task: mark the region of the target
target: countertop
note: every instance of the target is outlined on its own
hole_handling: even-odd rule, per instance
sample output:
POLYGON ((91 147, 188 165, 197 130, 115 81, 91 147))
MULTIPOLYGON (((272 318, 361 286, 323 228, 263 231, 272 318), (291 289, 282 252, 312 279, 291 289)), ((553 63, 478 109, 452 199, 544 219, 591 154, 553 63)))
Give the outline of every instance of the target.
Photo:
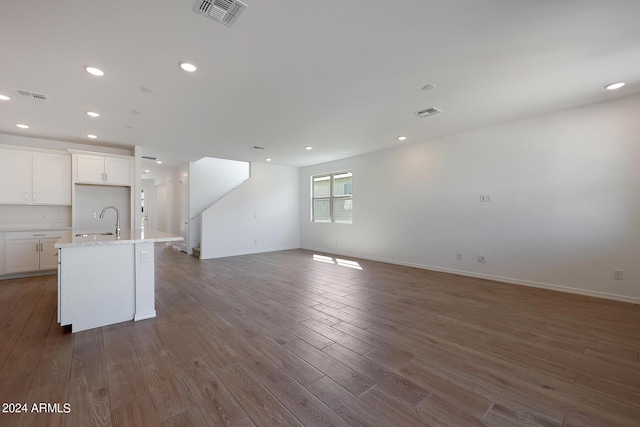
POLYGON ((180 236, 174 235, 156 230, 147 229, 143 230, 138 230, 122 229, 120 236, 110 235, 101 235, 75 236, 78 234, 89 234, 93 232, 82 230, 72 230, 67 233, 56 242, 55 248, 63 248, 80 247, 99 246, 129 244, 140 243, 146 242, 150 243, 180 241, 184 239, 180 236))
POLYGON ((33 226, 13 225, 9 226, 4 224, 0 226, 0 232, 4 233, 17 232, 27 232, 50 231, 67 231, 73 229, 70 227, 57 227, 55 226, 51 227, 33 226))

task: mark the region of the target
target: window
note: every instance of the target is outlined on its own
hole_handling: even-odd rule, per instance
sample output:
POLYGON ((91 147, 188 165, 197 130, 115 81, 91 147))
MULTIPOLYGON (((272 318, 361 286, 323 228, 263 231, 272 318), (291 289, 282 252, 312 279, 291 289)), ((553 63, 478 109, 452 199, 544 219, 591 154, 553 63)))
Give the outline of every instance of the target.
POLYGON ((319 222, 331 222, 352 223, 352 171, 342 172, 312 176, 312 221, 319 222))

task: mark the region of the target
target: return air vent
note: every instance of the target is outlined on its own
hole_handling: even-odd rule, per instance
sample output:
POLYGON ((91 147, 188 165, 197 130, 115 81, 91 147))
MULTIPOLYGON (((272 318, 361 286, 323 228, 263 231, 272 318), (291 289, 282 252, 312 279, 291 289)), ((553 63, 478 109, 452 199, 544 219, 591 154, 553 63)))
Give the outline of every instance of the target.
POLYGON ((156 161, 158 159, 157 157, 149 156, 141 156, 142 159, 144 159, 156 161))
POLYGON ((231 27, 236 21, 242 12, 246 9, 247 5, 237 0, 197 0, 193 10, 198 13, 204 15, 225 25, 231 27))
POLYGON ((49 101, 47 95, 42 94, 24 90, 19 89, 15 89, 15 91, 21 98, 28 99, 36 101, 47 102, 49 101))
POLYGON ((258 146, 254 146, 251 148, 258 150, 264 150, 265 148, 266 147, 258 146))
POLYGON ((432 107, 416 112, 415 114, 420 117, 423 118, 437 114, 441 112, 442 111, 434 107, 432 107))

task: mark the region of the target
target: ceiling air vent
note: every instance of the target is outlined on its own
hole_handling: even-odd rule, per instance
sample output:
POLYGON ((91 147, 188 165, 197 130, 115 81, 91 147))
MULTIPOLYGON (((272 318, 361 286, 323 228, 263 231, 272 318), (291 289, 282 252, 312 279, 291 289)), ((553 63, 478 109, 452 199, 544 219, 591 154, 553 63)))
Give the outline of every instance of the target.
POLYGON ((24 90, 19 89, 15 89, 15 92, 22 98, 38 101, 48 102, 48 98, 47 95, 42 94, 24 90))
POLYGON ((423 118, 437 114, 441 112, 442 111, 434 107, 432 107, 416 112, 415 114, 420 117, 423 118))
POLYGON ((142 159, 152 160, 154 161, 158 160, 158 158, 153 156, 141 156, 142 159))
POLYGON ((229 27, 233 25, 243 11, 246 9, 247 5, 237 0, 197 0, 194 7, 194 11, 224 24, 229 27))

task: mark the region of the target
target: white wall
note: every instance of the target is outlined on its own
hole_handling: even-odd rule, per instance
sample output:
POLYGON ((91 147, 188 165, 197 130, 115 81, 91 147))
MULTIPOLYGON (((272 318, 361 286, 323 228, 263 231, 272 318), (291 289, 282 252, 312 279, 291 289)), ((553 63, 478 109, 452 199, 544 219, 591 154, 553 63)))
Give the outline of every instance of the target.
POLYGON ((76 196, 73 208, 74 222, 73 226, 75 230, 90 231, 115 231, 116 217, 116 213, 111 209, 106 212, 104 218, 100 220, 99 216, 105 206, 114 206, 118 209, 120 216, 120 223, 121 229, 129 229, 131 222, 131 188, 127 187, 92 185, 84 185, 76 184, 75 187, 76 196))
POLYGON ((250 164, 247 162, 205 157, 189 164, 189 211, 191 217, 195 216, 206 208, 216 200, 249 178, 250 172, 250 164))
POLYGON ((394 149, 300 169, 301 246, 308 249, 361 257, 524 284, 630 301, 640 303, 640 120, 640 95, 538 117, 422 143, 410 144, 394 149), (313 174, 353 169, 353 224, 324 224, 310 222, 310 178, 313 174), (624 270, 624 281, 612 280, 615 268, 624 270), (493 203, 480 203, 480 194, 492 194, 493 203), (477 255, 486 255, 486 265, 476 262, 477 255), (460 252, 462 261, 455 259, 460 252))
POLYGON ((300 229, 299 214, 299 173, 297 168, 256 163, 251 163, 251 178, 204 212, 202 220, 203 238, 201 249, 201 258, 213 258, 252 253, 291 249, 300 247, 299 233, 300 229))
POLYGON ((169 232, 169 224, 170 212, 169 205, 167 201, 167 183, 163 183, 155 186, 156 199, 156 203, 155 226, 158 230, 165 232, 169 232))
POLYGON ((157 219, 156 226, 158 230, 173 234, 178 235, 180 231, 180 196, 179 191, 181 170, 186 171, 187 167, 186 163, 183 168, 179 168, 168 172, 162 176, 154 179, 156 195, 156 205, 157 219))

